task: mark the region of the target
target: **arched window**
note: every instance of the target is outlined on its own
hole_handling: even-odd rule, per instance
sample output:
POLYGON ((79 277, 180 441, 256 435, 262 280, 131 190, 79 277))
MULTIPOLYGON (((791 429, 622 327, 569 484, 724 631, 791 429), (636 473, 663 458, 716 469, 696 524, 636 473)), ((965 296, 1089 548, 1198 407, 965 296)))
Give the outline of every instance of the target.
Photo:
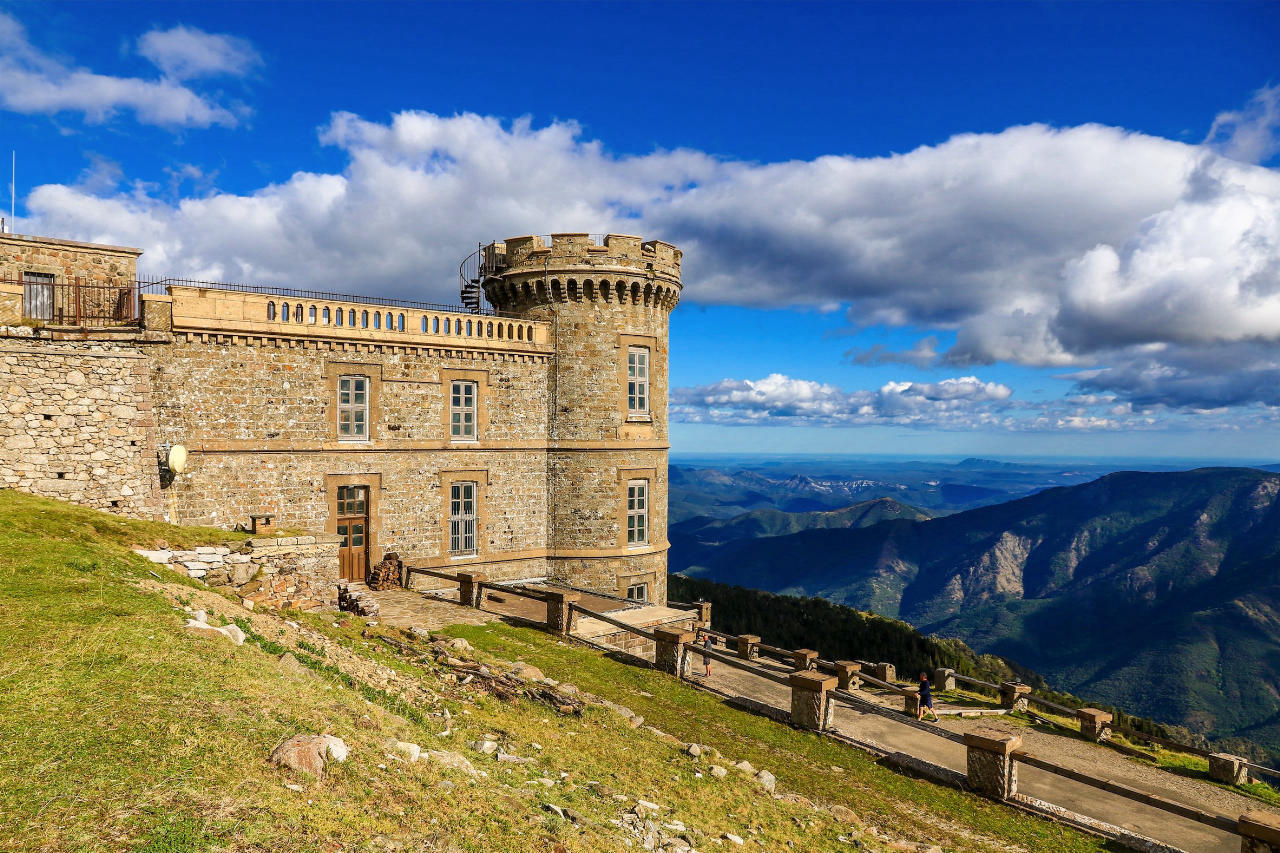
POLYGON ((469 318, 466 322, 466 336, 472 336, 473 330, 472 322, 469 318))
POLYGON ((534 339, 534 328, 528 325, 526 335, 526 340, 532 342, 534 339))
POLYGON ((421 319, 421 332, 426 334, 428 327, 427 318, 424 314, 421 319))
POLYGON ((338 308, 335 311, 335 315, 336 325, 340 327, 344 325, 344 309, 338 308))
POLYGON ((348 309, 348 326, 352 328, 356 327, 356 313, 355 309, 348 309))
POLYGON ((299 323, 303 323, 303 307, 300 303, 295 306, 295 322, 299 323))
POLYGON ((491 338, 494 336, 494 328, 492 322, 488 322, 486 327, 485 336, 491 338))
POLYGON ((405 317, 403 313, 397 315, 397 331, 401 332, 405 331, 405 317))
POLYGON ((434 317, 432 323, 432 330, 433 334, 439 334, 440 330, 440 321, 439 317, 434 317))
POLYGON ((514 328, 512 324, 507 324, 507 337, 509 340, 513 338, 514 334, 514 328))
POLYGON ((331 321, 331 310, 329 307, 325 307, 322 312, 322 317, 324 325, 329 325, 331 321))
POLYGON ((497 339, 504 339, 504 329, 503 325, 500 321, 497 325, 497 339))
POLYGON ((369 322, 369 312, 365 310, 361 312, 361 327, 367 329, 369 322))
POLYGON ((317 320, 317 310, 316 306, 312 305, 308 307, 308 323, 315 324, 317 320))
POLYGON ((524 326, 517 326, 517 339, 523 342, 524 338, 524 326))
POLYGON ((455 319, 454 324, 454 333, 460 335, 462 334, 462 319, 455 319))
POLYGON ((267 320, 275 322, 277 315, 277 309, 275 301, 269 301, 267 307, 267 320))
POLYGON ((281 315, 282 322, 286 322, 286 323, 290 321, 290 306, 287 302, 282 304, 282 308, 281 315))
POLYGON ((377 329, 381 328, 381 312, 374 311, 373 318, 374 328, 377 329))

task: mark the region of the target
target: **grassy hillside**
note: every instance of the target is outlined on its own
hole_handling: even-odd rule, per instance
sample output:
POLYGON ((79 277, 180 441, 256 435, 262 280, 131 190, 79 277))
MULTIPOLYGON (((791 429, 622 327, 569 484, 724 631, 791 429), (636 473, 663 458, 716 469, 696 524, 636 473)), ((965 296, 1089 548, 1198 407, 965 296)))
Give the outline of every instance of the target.
POLYGON ((1102 843, 973 797, 893 774, 853 749, 740 712, 661 674, 626 666, 536 631, 500 625, 450 629, 475 644, 474 657, 499 674, 517 657, 542 668, 547 675, 622 704, 679 739, 671 743, 601 707, 570 714, 533 698, 503 698, 480 676, 464 684, 424 637, 327 615, 255 614, 131 553, 129 545, 193 545, 227 539, 227 533, 129 521, 0 489, 0 834, 0 851, 116 851, 596 851, 640 848, 621 820, 640 798, 661 805, 658 820, 676 827, 699 849, 728 849, 715 840, 730 832, 764 849, 847 850, 855 839, 867 850, 891 850, 901 841, 929 841, 953 850, 1102 850, 1102 843), (352 755, 318 782, 273 768, 266 759, 275 745, 298 733, 330 733, 346 740, 352 755), (734 770, 722 781, 709 774, 709 761, 684 754, 678 741, 697 741, 776 773, 780 797, 770 797, 749 777, 734 770), (387 737, 466 755, 483 775, 472 776, 431 761, 403 762, 387 752, 387 737), (185 606, 233 617, 250 635, 242 647, 184 629, 185 606), (529 763, 498 762, 467 747, 486 734, 529 763))
POLYGON ((1088 484, 1047 490, 1030 497, 927 521, 891 520, 867 528, 809 531, 765 539, 737 540, 701 553, 690 575, 772 591, 820 597, 905 620, 924 631, 960 637, 977 650, 997 654, 1039 672, 1062 688, 1245 747, 1249 741, 1280 752, 1280 664, 1274 652, 1280 641, 1280 475, 1252 469, 1212 468, 1183 472, 1113 474, 1088 484))

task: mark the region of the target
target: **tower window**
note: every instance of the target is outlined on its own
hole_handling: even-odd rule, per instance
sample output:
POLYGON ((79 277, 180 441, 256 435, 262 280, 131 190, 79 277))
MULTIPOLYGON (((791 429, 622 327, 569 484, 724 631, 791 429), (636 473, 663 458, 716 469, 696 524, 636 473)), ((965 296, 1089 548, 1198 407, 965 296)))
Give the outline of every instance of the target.
POLYGON ((339 376, 338 395, 338 440, 364 440, 368 438, 368 376, 339 376))
POLYGON ((644 416, 649 414, 649 397, 648 393, 649 377, 649 349, 644 347, 629 347, 628 352, 628 361, 627 374, 628 416, 644 416))
POLYGON ((449 550, 452 555, 467 555, 477 553, 476 540, 476 482, 458 482, 450 485, 449 550))
POLYGON ((474 440, 476 436, 476 383, 469 381, 451 381, 450 386, 450 435, 452 440, 474 440))
POLYGON ((282 321, 286 323, 290 321, 290 306, 287 302, 282 304, 281 315, 282 321))
POLYGON ((311 324, 315 324, 317 320, 317 307, 313 305, 308 307, 308 322, 311 324))
POLYGON ((642 545, 648 543, 648 480, 633 480, 628 482, 627 491, 627 545, 642 545))
POLYGON ((322 314, 323 318, 323 322, 325 325, 329 325, 331 321, 331 310, 329 307, 325 307, 322 314))
POLYGON ((648 583, 636 583, 628 586, 626 597, 630 600, 641 602, 649 602, 649 587, 648 583))

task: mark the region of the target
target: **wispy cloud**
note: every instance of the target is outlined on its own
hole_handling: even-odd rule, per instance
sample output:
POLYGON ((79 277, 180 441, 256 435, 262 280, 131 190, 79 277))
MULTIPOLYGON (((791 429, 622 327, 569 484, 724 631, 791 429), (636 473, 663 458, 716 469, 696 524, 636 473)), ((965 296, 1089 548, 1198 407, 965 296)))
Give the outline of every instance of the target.
POLYGON ((1280 152, 1280 85, 1260 88, 1243 109, 1218 113, 1206 139, 1206 143, 1221 151, 1227 156, 1250 163, 1264 163, 1280 152))
POLYGON ((213 76, 242 76, 261 64, 261 57, 248 41, 233 36, 208 33, 198 29, 180 25, 164 30, 155 29, 146 33, 138 39, 138 53, 153 63, 167 77, 177 80, 184 80, 213 76))
MULTIPOLYGON (((173 68, 187 73, 213 63, 213 53, 191 54, 184 63, 172 32, 158 34, 160 44, 151 46, 157 64, 166 74, 157 79, 107 75, 68 65, 45 54, 32 44, 24 27, 15 17, 0 11, 0 108, 24 114, 45 114, 78 113, 89 123, 103 123, 124 112, 131 113, 141 123, 173 128, 207 128, 216 125, 234 127, 241 121, 243 111, 231 109, 181 83, 183 77, 168 74, 173 68)), ((215 41, 225 38, 183 29, 189 45, 199 44, 201 36, 215 41)), ((229 57, 224 56, 224 69, 229 57)))

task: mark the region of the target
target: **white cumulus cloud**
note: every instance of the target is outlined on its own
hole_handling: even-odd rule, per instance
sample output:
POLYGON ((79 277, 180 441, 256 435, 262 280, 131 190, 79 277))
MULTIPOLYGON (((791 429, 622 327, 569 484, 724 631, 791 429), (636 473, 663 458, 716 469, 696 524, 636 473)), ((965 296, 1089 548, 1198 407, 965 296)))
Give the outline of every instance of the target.
POLYGON ((773 374, 758 380, 728 379, 706 385, 673 389, 670 402, 673 419, 686 422, 740 425, 777 425, 800 424, 833 426, 883 424, 964 428, 1000 422, 999 412, 1012 394, 1010 387, 972 377, 948 378, 936 383, 890 382, 875 390, 844 391, 834 385, 773 374))
POLYGON ((933 335, 904 353, 851 350, 855 361, 962 367, 999 362, 1070 368, 1088 393, 1115 394, 1143 406, 1275 405, 1271 368, 1280 356, 1280 173, 1198 146, 1094 124, 1060 129, 1034 124, 994 133, 958 135, 940 144, 886 157, 829 156, 781 163, 734 162, 692 150, 660 150, 640 156, 615 156, 569 121, 538 127, 528 120, 406 111, 383 123, 340 112, 320 131, 321 142, 342 149, 347 163, 339 173, 304 172, 246 194, 214 193, 172 201, 141 185, 107 194, 67 185, 39 186, 27 199, 34 231, 144 246, 143 268, 157 272, 454 302, 457 262, 480 241, 524 233, 616 230, 668 239, 685 249, 686 301, 761 306, 844 306, 851 322, 953 331, 956 344, 941 352, 933 335))
POLYGON ((205 128, 217 125, 232 127, 237 125, 241 118, 236 112, 189 88, 176 77, 163 76, 158 79, 107 75, 72 66, 49 56, 32 44, 24 27, 12 16, 0 11, 0 108, 26 114, 79 113, 90 123, 102 123, 124 111, 130 112, 142 123, 174 128, 205 128))

